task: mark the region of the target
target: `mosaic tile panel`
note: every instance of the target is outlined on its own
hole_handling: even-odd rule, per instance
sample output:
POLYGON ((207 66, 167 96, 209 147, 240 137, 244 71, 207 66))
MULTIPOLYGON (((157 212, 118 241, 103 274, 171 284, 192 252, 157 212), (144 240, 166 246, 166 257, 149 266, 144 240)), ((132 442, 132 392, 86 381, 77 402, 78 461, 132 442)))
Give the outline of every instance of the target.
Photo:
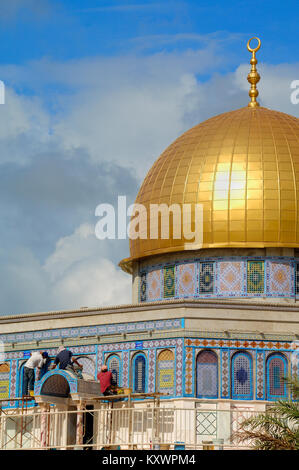
POLYGON ((256 399, 259 400, 264 400, 265 393, 264 386, 265 369, 264 358, 264 354, 262 351, 258 351, 256 357, 256 399))
POLYGON ((152 270, 147 273, 147 298, 149 302, 151 301, 160 300, 163 296, 162 270, 160 269, 155 269, 157 270, 152 270))
POLYGON ((197 278, 196 267, 195 263, 185 263, 178 266, 177 271, 177 295, 180 297, 192 297, 196 295, 197 278))
POLYGON ((147 276, 145 272, 142 272, 140 275, 140 301, 143 302, 147 300, 147 280, 146 278, 147 276))
POLYGON ((295 287, 296 295, 299 295, 299 263, 296 263, 295 266, 295 287))
MULTIPOLYGON (((194 346, 203 348, 212 347, 230 348, 245 349, 249 349, 255 348, 268 350, 290 350, 292 342, 280 341, 258 340, 249 340, 245 339, 241 340, 235 339, 216 339, 212 338, 208 339, 203 339, 200 338, 196 339, 186 339, 186 345, 190 346, 194 346)), ((268 352, 271 354, 271 351, 268 352)))
POLYGON ((123 387, 129 387, 129 352, 127 351, 125 351, 121 354, 123 354, 123 387))
POLYGON ((9 398, 9 374, 5 374, 7 375, 6 379, 4 376, 3 378, 3 374, 0 374, 0 399, 4 399, 9 398))
POLYGON ((175 266, 165 266, 163 272, 164 270, 164 298, 170 298, 175 296, 175 266))
POLYGON ((182 385, 183 383, 183 341, 182 339, 181 339, 174 340, 173 345, 174 347, 176 344, 176 395, 178 396, 182 395, 183 391, 182 385))
POLYGON ((164 350, 159 354, 157 362, 157 388, 159 392, 168 394, 169 395, 174 395, 175 370, 174 355, 173 351, 169 350, 164 350))
POLYGON ((250 293, 255 294, 259 294, 264 293, 264 261, 248 261, 247 264, 247 292, 250 293))
POLYGON ((154 349, 150 349, 148 353, 148 392, 151 393, 156 391, 155 388, 155 362, 156 364, 155 357, 155 351, 154 349))
POLYGON ((192 375, 193 366, 192 368, 193 358, 193 352, 192 348, 186 347, 185 350, 186 355, 185 362, 185 393, 189 395, 193 394, 192 393, 192 380, 193 374, 192 375))
MULTIPOLYGON (((179 319, 172 320, 135 322, 116 324, 100 325, 92 327, 73 328, 52 330, 48 332, 44 331, 34 332, 30 332, 22 334, 14 334, 0 335, 0 340, 6 343, 10 342, 31 341, 35 339, 38 340, 44 340, 49 338, 54 339, 80 337, 84 336, 85 337, 99 335, 116 334, 129 332, 148 331, 155 329, 172 329, 181 327, 181 320, 179 319)), ((89 353, 95 352, 95 346, 87 346, 84 352, 89 353)), ((19 353, 13 353, 16 354, 15 358, 19 358, 19 353)), ((32 349, 36 349, 33 346, 32 349)))
POLYGON ((213 294, 214 290, 214 262, 200 262, 199 265, 199 290, 200 294, 213 294))
POLYGON ((293 267, 291 263, 278 261, 269 261, 267 268, 267 289, 270 294, 274 296, 285 296, 290 297, 293 293, 293 287, 294 283, 293 276, 293 267))
POLYGON ((85 373, 95 378, 95 374, 96 370, 95 371, 96 366, 94 361, 93 359, 88 357, 89 356, 83 356, 78 358, 78 362, 83 366, 83 373, 85 373))
POLYGON ((222 390, 221 394, 222 398, 229 398, 230 392, 230 388, 229 367, 229 351, 227 350, 222 350, 221 353, 222 377, 221 386, 222 390))
POLYGON ((243 290, 244 282, 244 263, 240 261, 231 261, 227 262, 218 262, 217 293, 222 296, 242 296, 244 289, 243 290))

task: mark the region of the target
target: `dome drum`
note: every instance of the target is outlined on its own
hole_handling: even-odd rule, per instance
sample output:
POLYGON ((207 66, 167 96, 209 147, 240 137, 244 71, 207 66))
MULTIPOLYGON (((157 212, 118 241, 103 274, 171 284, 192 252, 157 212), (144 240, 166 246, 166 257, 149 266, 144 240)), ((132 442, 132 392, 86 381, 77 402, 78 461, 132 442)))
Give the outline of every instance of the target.
POLYGON ((293 302, 299 297, 299 257, 277 256, 258 256, 254 255, 244 256, 233 256, 225 255, 212 256, 205 255, 188 259, 169 259, 165 257, 164 262, 157 263, 149 262, 140 265, 135 289, 138 289, 138 302, 150 302, 180 299, 215 299, 219 298, 226 299, 232 298, 237 299, 265 299, 269 300, 293 302))

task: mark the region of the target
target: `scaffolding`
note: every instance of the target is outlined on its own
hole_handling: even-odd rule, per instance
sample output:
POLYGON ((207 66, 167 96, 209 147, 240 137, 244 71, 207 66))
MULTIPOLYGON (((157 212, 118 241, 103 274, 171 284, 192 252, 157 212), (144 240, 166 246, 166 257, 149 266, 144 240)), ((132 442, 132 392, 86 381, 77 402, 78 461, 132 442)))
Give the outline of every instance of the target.
MULTIPOLYGON (((42 450, 61 449, 65 450, 70 449, 96 450, 107 449, 175 449, 179 445, 187 450, 221 448, 227 449, 248 448, 250 443, 246 443, 241 446, 235 442, 233 436, 238 429, 242 420, 257 413, 247 409, 229 410, 217 409, 217 403, 213 409, 176 407, 171 402, 161 402, 159 394, 131 394, 130 398, 126 395, 120 395, 100 397, 90 397, 85 401, 81 398, 75 405, 62 410, 50 403, 36 403, 38 406, 29 406, 29 396, 24 400, 23 406, 18 409, 0 409, 0 449, 38 449, 42 450)), ((18 399, 21 405, 22 399, 18 399)))

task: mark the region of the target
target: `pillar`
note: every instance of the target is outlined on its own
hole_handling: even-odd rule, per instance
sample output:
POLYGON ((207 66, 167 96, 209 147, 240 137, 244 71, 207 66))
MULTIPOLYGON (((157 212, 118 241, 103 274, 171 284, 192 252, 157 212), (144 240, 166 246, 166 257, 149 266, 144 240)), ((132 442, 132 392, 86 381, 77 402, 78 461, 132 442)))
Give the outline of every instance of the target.
POLYGON ((82 447, 83 443, 83 410, 85 409, 84 405, 80 402, 81 403, 77 404, 77 414, 76 433, 76 445, 78 448, 78 446, 82 447))

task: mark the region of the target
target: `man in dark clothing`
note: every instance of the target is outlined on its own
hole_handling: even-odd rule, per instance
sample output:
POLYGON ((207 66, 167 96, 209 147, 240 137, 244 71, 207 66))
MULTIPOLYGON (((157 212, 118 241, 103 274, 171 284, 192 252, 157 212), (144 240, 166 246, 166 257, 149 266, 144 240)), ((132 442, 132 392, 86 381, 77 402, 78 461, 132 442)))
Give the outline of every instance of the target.
POLYGON ((79 364, 77 360, 73 358, 72 359, 73 353, 62 346, 58 348, 56 357, 54 361, 54 365, 53 370, 59 363, 59 368, 63 370, 68 370, 74 373, 76 373, 76 372, 73 365, 74 362, 80 368, 78 369, 83 369, 83 366, 79 364))
POLYGON ((115 385, 111 371, 108 371, 108 369, 107 365, 103 365, 101 369, 101 371, 97 376, 97 378, 100 383, 100 389, 102 394, 106 396, 114 394, 113 389, 112 391, 112 386, 115 385))
POLYGON ((47 352, 45 350, 42 354, 43 360, 43 364, 41 368, 40 367, 39 376, 39 381, 48 371, 48 370, 51 360, 47 352))

